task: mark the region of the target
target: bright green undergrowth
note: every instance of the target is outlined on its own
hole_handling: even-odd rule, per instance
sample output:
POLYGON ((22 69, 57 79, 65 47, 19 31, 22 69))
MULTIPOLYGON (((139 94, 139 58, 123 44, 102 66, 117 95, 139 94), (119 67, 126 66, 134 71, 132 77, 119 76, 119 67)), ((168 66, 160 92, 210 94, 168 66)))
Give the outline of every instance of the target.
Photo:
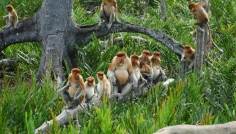
MULTIPOLYGON (((118 103, 114 102, 110 104, 104 103, 102 108, 96 108, 90 111, 90 114, 78 114, 81 127, 77 128, 71 124, 66 128, 59 128, 56 123, 50 130, 50 133, 73 133, 77 132, 84 133, 129 133, 133 134, 142 133, 152 133, 163 127, 178 124, 200 124, 204 125, 209 124, 225 123, 236 119, 235 111, 236 101, 236 40, 236 2, 229 0, 216 0, 211 2, 211 15, 210 24, 212 36, 215 43, 225 51, 219 61, 214 61, 215 69, 203 68, 201 75, 193 73, 189 73, 185 80, 179 80, 178 74, 180 66, 178 57, 166 47, 145 35, 134 33, 116 33, 115 37, 123 36, 125 44, 122 49, 115 45, 109 48, 104 49, 99 43, 100 39, 93 37, 93 41, 83 46, 76 46, 79 59, 78 65, 83 71, 83 77, 94 76, 98 70, 106 72, 110 61, 115 54, 119 51, 125 51, 129 55, 134 53, 140 54, 143 49, 161 52, 162 68, 166 70, 167 77, 171 77, 177 80, 168 87, 168 90, 158 85, 140 98, 135 100, 131 100, 125 103, 118 103), (134 43, 129 36, 140 36, 147 39, 147 43, 134 43)), ((4 75, 1 79, 5 82, 0 91, 0 133, 33 133, 34 129, 40 126, 44 121, 54 119, 61 111, 64 104, 61 97, 58 98, 55 89, 56 83, 49 78, 45 78, 43 87, 38 88, 35 76, 38 68, 41 56, 41 49, 38 43, 23 43, 12 45, 2 52, 0 58, 4 58, 8 57, 17 59, 17 67, 13 73, 4 75)), ((126 21, 159 30, 165 32, 183 45, 189 44, 194 47, 195 44, 190 33, 195 29, 194 23, 187 5, 191 1, 185 1, 167 0, 167 22, 161 21, 160 3, 156 0, 151 0, 143 20, 140 20, 138 13, 133 7, 133 1, 129 0, 121 0, 119 3, 119 20, 126 21)), ((100 7, 100 3, 92 0, 86 1, 74 1, 72 17, 75 22, 81 25, 92 24, 99 22, 99 9, 95 10, 95 14, 89 14, 83 5, 90 2, 100 7)), ((13 5, 18 12, 20 20, 34 15, 40 8, 42 1, 27 1, 23 0, 13 1, 4 0, 0 2, 0 12, 2 16, 5 15, 4 7, 9 3, 13 5)), ((5 26, 5 21, 0 19, 0 27, 5 26)), ((212 54, 215 55, 217 51, 214 48, 212 54)), ((215 57, 210 56, 209 61, 215 57)), ((0 67, 4 72, 5 68, 0 67)))

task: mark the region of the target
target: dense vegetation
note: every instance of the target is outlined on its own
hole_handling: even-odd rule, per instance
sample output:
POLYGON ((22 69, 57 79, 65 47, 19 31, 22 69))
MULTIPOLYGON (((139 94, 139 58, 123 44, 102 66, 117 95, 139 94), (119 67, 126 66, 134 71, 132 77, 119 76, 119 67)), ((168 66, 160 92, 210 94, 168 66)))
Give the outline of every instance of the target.
MULTIPOLYGON (((223 123, 236 120, 235 110, 236 104, 236 16, 236 5, 235 1, 229 0, 215 0, 211 2, 211 14, 210 25, 213 39, 218 46, 225 51, 219 61, 214 62, 215 69, 203 68, 204 75, 200 76, 194 73, 189 73, 185 80, 179 80, 178 74, 180 67, 180 62, 177 56, 161 44, 150 38, 144 35, 133 33, 115 33, 116 37, 120 36, 124 37, 125 46, 121 49, 116 45, 104 49, 99 43, 99 39, 94 36, 94 41, 78 48, 78 56, 81 60, 78 62, 78 66, 83 70, 83 77, 94 76, 97 71, 106 71, 111 58, 119 51, 125 51, 130 55, 134 53, 140 54, 143 49, 147 49, 151 51, 160 51, 162 61, 161 66, 165 69, 167 77, 171 77, 177 80, 169 86, 168 90, 164 90, 160 85, 154 88, 148 93, 136 100, 130 101, 124 104, 116 103, 109 105, 104 104, 103 108, 97 108, 91 111, 90 114, 79 114, 80 128, 69 125, 69 127, 61 129, 55 124, 50 132, 53 133, 72 133, 76 132, 87 133, 152 133, 163 127, 178 124, 195 124, 199 123, 203 125, 210 124, 223 123), (133 35, 140 36, 148 40, 147 44, 139 43, 134 43, 129 37, 133 35)), ((4 83, 0 88, 0 133, 31 133, 46 120, 50 120, 60 113, 64 104, 61 98, 58 98, 55 90, 55 82, 49 78, 45 78, 43 87, 37 90, 37 84, 35 77, 40 62, 41 49, 37 43, 21 43, 23 44, 12 45, 2 52, 0 52, 0 59, 9 58, 13 58, 17 60, 16 68, 12 69, 1 67, 0 74, 1 79, 4 83)), ((168 34, 183 45, 189 44, 194 47, 195 44, 190 33, 195 29, 194 23, 187 5, 191 1, 175 0, 166 0, 167 10, 167 22, 161 20, 160 4, 158 0, 152 0, 147 8, 142 20, 140 20, 140 10, 135 10, 133 0, 119 0, 119 20, 125 21, 160 30, 168 34)), ((99 22, 99 9, 95 9, 94 12, 89 12, 96 6, 100 7, 100 2, 96 2, 83 0, 79 1, 75 0, 73 8, 73 20, 80 25, 91 24, 99 22)), ((20 21, 31 16, 40 9, 43 0, 34 0, 30 1, 24 0, 1 0, 0 5, 1 16, 6 14, 4 7, 8 4, 12 4, 18 12, 20 21)), ((0 27, 5 26, 5 21, 0 18, 0 27)), ((65 67, 65 72, 68 73, 69 69, 65 67)), ((214 56, 210 56, 208 60, 212 60, 214 56)), ((216 54, 214 48, 212 55, 216 54)))

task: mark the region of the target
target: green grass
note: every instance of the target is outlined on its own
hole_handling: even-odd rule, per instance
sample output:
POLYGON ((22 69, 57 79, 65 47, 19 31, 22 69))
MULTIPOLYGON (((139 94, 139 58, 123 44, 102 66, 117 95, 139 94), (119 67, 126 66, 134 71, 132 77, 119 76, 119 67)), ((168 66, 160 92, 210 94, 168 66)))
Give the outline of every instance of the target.
MULTIPOLYGON (((116 33, 115 37, 124 36, 125 47, 121 49, 116 45, 111 48, 103 49, 99 43, 99 39, 94 37, 92 42, 80 47, 76 46, 79 60, 78 65, 83 71, 83 77, 94 76, 98 70, 106 72, 109 63, 114 55, 119 51, 125 51, 130 55, 134 53, 140 54, 143 49, 147 49, 152 52, 157 51, 161 51, 161 65, 166 71, 167 77, 171 77, 177 79, 166 91, 159 85, 137 100, 129 101, 125 103, 118 103, 114 102, 108 105, 105 102, 102 108, 96 108, 90 111, 90 115, 86 114, 79 114, 79 119, 81 128, 77 128, 70 124, 67 128, 58 128, 57 123, 50 129, 50 133, 74 133, 78 132, 83 133, 128 133, 132 134, 143 133, 152 133, 163 127, 178 124, 195 124, 199 123, 204 125, 229 122, 236 119, 235 111, 236 101, 236 32, 236 2, 229 0, 216 0, 211 2, 211 18, 209 22, 213 39, 216 44, 225 51, 219 61, 214 62, 215 69, 203 68, 204 76, 193 73, 188 74, 185 80, 178 80, 178 72, 180 67, 179 60, 168 48, 145 35, 134 33, 116 33), (147 39, 147 44, 135 43, 128 38, 135 35, 147 39)), ((41 49, 39 43, 24 43, 11 46, 4 50, 2 58, 12 58, 17 59, 17 65, 11 74, 6 74, 0 79, 4 81, 4 85, 0 91, 0 133, 33 133, 34 129, 40 126, 44 121, 54 119, 61 111, 64 104, 61 98, 57 98, 57 94, 55 90, 56 83, 49 78, 45 78, 43 87, 38 90, 35 75, 38 68, 41 56, 41 49)), ((194 23, 187 5, 191 0, 185 1, 167 0, 167 22, 161 21, 160 5, 157 0, 151 0, 151 3, 146 10, 146 15, 144 20, 140 21, 138 13, 133 6, 133 1, 129 0, 121 0, 119 3, 119 20, 133 23, 160 30, 168 34, 183 45, 188 44, 195 47, 195 43, 191 40, 192 35, 189 33, 195 29, 194 23)), ((0 10, 2 16, 6 14, 4 7, 9 3, 13 5, 18 12, 20 20, 34 15, 40 8, 42 1, 28 1, 22 0, 14 1, 2 0, 0 10)), ((99 10, 96 10, 95 14, 86 14, 87 9, 82 7, 83 4, 92 3, 97 6, 101 6, 99 2, 93 0, 89 1, 74 1, 72 17, 75 22, 81 25, 90 24, 99 22, 99 10)), ((5 21, 0 18, 0 27, 5 26, 5 21)), ((213 54, 218 52, 213 48, 213 54)), ((8 69, 0 67, 2 71, 8 69)), ((211 55, 208 59, 214 59, 211 55)))

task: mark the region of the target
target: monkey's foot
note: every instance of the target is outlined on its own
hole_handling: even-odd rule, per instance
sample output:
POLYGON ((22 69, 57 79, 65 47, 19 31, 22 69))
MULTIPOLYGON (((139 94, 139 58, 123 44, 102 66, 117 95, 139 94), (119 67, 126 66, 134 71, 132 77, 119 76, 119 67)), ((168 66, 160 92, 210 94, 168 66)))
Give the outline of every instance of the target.
POLYGON ((111 23, 107 24, 107 26, 108 29, 109 31, 112 25, 112 23, 111 23))

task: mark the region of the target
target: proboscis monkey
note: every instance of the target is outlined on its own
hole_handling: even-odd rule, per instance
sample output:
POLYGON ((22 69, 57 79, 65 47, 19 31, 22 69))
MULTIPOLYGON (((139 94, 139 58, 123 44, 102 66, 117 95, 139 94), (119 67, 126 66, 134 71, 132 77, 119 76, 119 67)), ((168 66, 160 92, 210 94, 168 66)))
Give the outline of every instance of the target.
POLYGON ((151 61, 151 67, 153 71, 153 84, 157 84, 158 82, 163 80, 165 78, 165 74, 161 67, 160 62, 161 64, 160 56, 160 52, 153 52, 152 56, 150 57, 151 61))
POLYGON ((135 76, 132 65, 131 60, 128 58, 126 53, 124 52, 118 52, 114 58, 113 57, 112 61, 109 66, 107 74, 108 74, 108 78, 113 88, 113 93, 120 93, 122 97, 126 96, 127 95, 131 92, 132 89, 137 89, 138 85, 138 82, 135 76))
POLYGON ((11 26, 11 25, 15 26, 13 27, 16 28, 18 22, 18 18, 17 13, 13 7, 12 5, 8 5, 7 7, 6 5, 6 10, 8 13, 8 15, 3 17, 6 19, 7 26, 6 24, 5 28, 7 28, 11 26))
POLYGON ((200 2, 196 3, 192 2, 189 4, 189 8, 192 12, 194 19, 198 20, 197 21, 197 22, 193 24, 195 25, 199 25, 201 26, 205 21, 206 23, 210 20, 209 19, 208 15, 204 8, 204 6, 207 4, 204 2, 200 2))
POLYGON ((147 50, 143 50, 141 55, 139 57, 140 64, 146 63, 146 64, 150 65, 151 63, 151 61, 149 57, 150 56, 150 52, 147 50))
POLYGON ((85 82, 86 92, 86 103, 90 103, 90 102, 93 98, 95 95, 95 87, 96 85, 94 77, 91 76, 87 78, 85 82))
POLYGON ((160 63, 161 62, 160 57, 160 52, 153 52, 152 56, 150 57, 151 61, 151 66, 153 70, 153 78, 154 80, 158 78, 157 77, 160 75, 161 71, 160 73, 161 68, 160 63))
POLYGON ((136 77, 139 82, 142 81, 146 83, 147 82, 146 78, 145 80, 141 74, 140 69, 140 67, 139 56, 135 54, 133 54, 132 56, 131 54, 131 59, 132 65, 134 72, 134 73, 136 77))
POLYGON ((218 47, 214 42, 212 39, 211 35, 211 31, 208 23, 209 21, 209 16, 207 12, 205 11, 204 7, 206 4, 206 2, 200 2, 196 3, 192 2, 189 5, 189 9, 191 9, 193 16, 197 21, 198 22, 194 23, 194 25, 198 25, 200 26, 204 24, 204 22, 205 22, 208 28, 209 32, 209 42, 207 43, 208 55, 210 52, 210 48, 212 44, 215 48, 217 48, 219 52, 223 53, 223 50, 218 47))
POLYGON ((190 46, 189 45, 185 45, 184 48, 184 58, 186 61, 189 68, 190 69, 192 69, 194 64, 195 54, 195 49, 194 49, 190 46))
POLYGON ((139 56, 140 66, 141 70, 140 71, 142 75, 145 79, 153 79, 153 71, 151 67, 150 68, 151 62, 150 58, 149 55, 150 57, 150 52, 147 50, 143 50, 141 55, 139 56))
POLYGON ((86 95, 86 91, 85 84, 83 78, 80 74, 81 72, 79 68, 73 68, 71 71, 71 72, 68 77, 68 81, 66 85, 66 86, 59 90, 58 89, 58 94, 62 93, 64 101, 66 104, 67 108, 72 108, 79 105, 80 104, 84 101, 86 95))
POLYGON ((97 72, 97 75, 98 83, 97 85, 98 97, 100 99, 104 98, 102 97, 109 98, 111 94, 111 85, 109 81, 106 77, 104 73, 100 71, 101 72, 97 72))
POLYGON ((101 19, 99 24, 100 24, 105 21, 108 22, 109 22, 107 26, 108 29, 110 29, 112 25, 112 23, 116 21, 119 22, 118 17, 118 6, 116 0, 102 0, 100 11, 100 19, 101 19))

